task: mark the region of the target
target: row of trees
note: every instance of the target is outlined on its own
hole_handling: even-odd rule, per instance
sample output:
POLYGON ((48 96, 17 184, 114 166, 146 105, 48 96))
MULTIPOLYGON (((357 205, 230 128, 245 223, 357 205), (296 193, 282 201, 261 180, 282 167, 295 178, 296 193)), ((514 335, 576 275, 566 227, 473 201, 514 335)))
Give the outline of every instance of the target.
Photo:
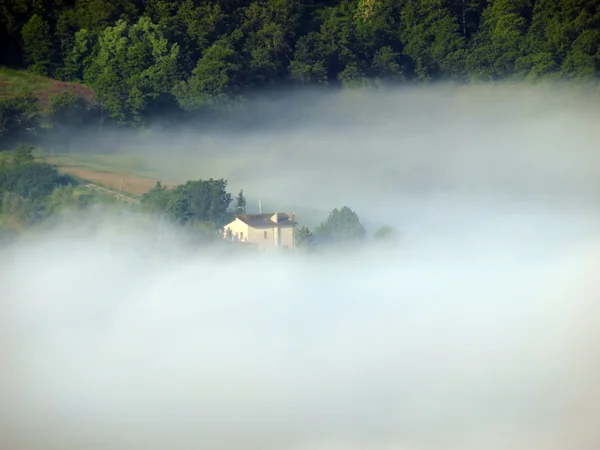
POLYGON ((32 71, 64 80, 82 82, 96 90, 110 117, 121 123, 139 124, 160 113, 177 109, 196 111, 228 108, 240 101, 248 92, 279 84, 326 84, 338 86, 384 85, 397 82, 448 79, 463 81, 470 79, 495 80, 517 77, 521 79, 558 78, 594 80, 600 72, 600 6, 596 0, 176 0, 55 0, 48 2, 33 0, 8 0, 2 2, 0 20, 0 64, 27 68, 32 71))
MULTIPOLYGON (((222 179, 210 179, 208 180, 189 181, 172 189, 168 189, 158 182, 155 187, 142 196, 141 203, 146 211, 175 224, 191 226, 209 233, 214 233, 222 229, 224 225, 233 220, 235 214, 246 214, 246 200, 241 190, 235 199, 226 190, 227 182, 222 179)), ((340 209, 334 209, 325 221, 315 228, 314 232, 304 225, 296 231, 296 243, 300 248, 311 249, 324 246, 335 245, 358 244, 366 240, 366 232, 357 214, 345 205, 340 209)), ((375 239, 388 239, 395 236, 395 231, 389 227, 383 227, 375 233, 375 239)))
POLYGON ((32 144, 43 142, 49 147, 55 143, 64 148, 68 147, 69 138, 72 134, 74 129, 80 130, 88 126, 97 125, 100 121, 102 113, 100 107, 86 101, 72 92, 66 91, 54 95, 49 98, 49 107, 47 112, 42 115, 41 106, 39 102, 31 93, 7 98, 0 99, 0 151, 9 150, 23 144, 32 144))
MULTIPOLYGON (((350 207, 345 206, 340 209, 336 208, 330 212, 328 218, 323 222, 317 226, 313 232, 307 226, 303 226, 296 231, 296 243, 297 247, 307 250, 313 250, 320 247, 332 247, 345 246, 354 247, 366 241, 367 234, 365 229, 356 213, 350 207)), ((393 228, 389 226, 383 226, 375 232, 374 239, 377 241, 385 241, 389 242, 399 238, 397 231, 393 228)))
MULTIPOLYGON (((11 158, 3 158, 0 162, 0 234, 17 232, 41 222, 67 207, 78 209, 86 208, 98 201, 93 193, 83 194, 77 191, 78 181, 71 176, 58 172, 54 166, 34 160, 31 146, 20 146, 13 152, 11 158)), ((141 205, 144 211, 151 213, 159 220, 164 220, 173 225, 185 227, 206 238, 217 238, 217 232, 237 214, 245 213, 246 201, 242 190, 235 199, 226 190, 227 182, 222 179, 189 181, 169 190, 160 183, 142 196, 141 205)), ((326 220, 312 231, 305 226, 298 229, 296 234, 298 248, 311 249, 335 245, 355 245, 365 241, 366 232, 356 213, 345 206, 331 212, 326 220)), ((394 237, 394 230, 384 226, 375 235, 376 240, 394 237)))
POLYGON ((85 207, 93 200, 93 196, 76 192, 77 180, 66 174, 61 173, 52 165, 35 161, 32 152, 33 148, 28 146, 21 146, 14 151, 11 158, 3 157, 0 162, 0 234, 6 235, 15 233, 41 222, 65 207, 80 208, 85 207))

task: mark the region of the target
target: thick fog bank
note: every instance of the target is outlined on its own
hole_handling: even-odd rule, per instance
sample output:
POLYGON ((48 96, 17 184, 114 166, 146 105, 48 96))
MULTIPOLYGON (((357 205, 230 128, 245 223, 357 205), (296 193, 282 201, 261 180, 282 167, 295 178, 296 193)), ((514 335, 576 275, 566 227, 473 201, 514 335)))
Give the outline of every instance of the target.
POLYGON ((250 449, 397 449, 422 450, 520 448, 537 449, 596 448, 597 396, 595 359, 599 348, 595 337, 600 254, 596 232, 600 218, 587 212, 532 214, 516 207, 511 211, 490 205, 469 211, 470 222, 460 230, 430 223, 396 247, 370 246, 353 254, 317 256, 293 255, 217 257, 212 250, 203 250, 172 265, 161 263, 163 248, 156 246, 142 219, 74 228, 73 222, 3 253, 0 262, 3 372, 1 388, 2 448, 158 449, 177 448, 250 449), (141 250, 155 248, 154 259, 141 250))
MULTIPOLYGON (((515 85, 454 87, 441 85, 425 88, 408 88, 385 92, 341 91, 310 91, 279 96, 247 104, 238 115, 245 120, 251 118, 252 126, 240 126, 235 118, 218 128, 201 126, 163 127, 155 125, 140 137, 130 140, 120 133, 111 138, 111 132, 103 132, 101 142, 111 142, 111 150, 119 154, 145 156, 144 168, 152 168, 151 175, 173 182, 212 177, 225 177, 234 192, 244 187, 252 208, 257 208, 257 198, 277 209, 305 206, 325 211, 348 203, 365 216, 370 215, 373 207, 392 206, 398 201, 427 200, 431 197, 489 195, 519 201, 597 202, 600 188, 596 170, 599 164, 596 137, 600 114, 598 94, 588 95, 566 85, 535 86, 515 85)), ((87 137, 82 149, 94 151, 87 137)))
POLYGON ((599 337, 597 329, 600 257, 600 220, 597 133, 598 109, 592 98, 575 97, 566 87, 549 91, 515 87, 414 89, 388 93, 283 97, 257 106, 256 128, 223 131, 151 130, 150 140, 115 147, 115 152, 143 154, 176 180, 225 176, 230 185, 285 212, 291 204, 325 211, 348 204, 364 223, 394 225, 404 236, 399 243, 371 243, 353 253, 224 256, 213 249, 193 250, 174 230, 161 230, 170 239, 159 241, 149 218, 90 220, 94 227, 67 220, 63 226, 0 253, 0 348, 3 364, 0 388, 1 447, 35 450, 48 448, 127 449, 209 448, 219 450, 384 450, 597 449, 599 417, 598 366, 599 337))

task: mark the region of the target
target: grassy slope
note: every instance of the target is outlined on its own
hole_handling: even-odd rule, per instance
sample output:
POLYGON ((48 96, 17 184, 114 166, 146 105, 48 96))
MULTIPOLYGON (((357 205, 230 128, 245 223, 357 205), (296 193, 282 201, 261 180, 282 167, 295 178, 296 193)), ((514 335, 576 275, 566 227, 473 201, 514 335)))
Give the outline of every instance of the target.
MULTIPOLYGON (((229 178, 239 172, 246 172, 248 161, 241 157, 206 156, 193 158, 188 158, 184 161, 173 157, 91 154, 49 155, 37 154, 37 158, 58 166, 62 171, 106 188, 122 192, 127 195, 138 198, 154 186, 157 180, 163 181, 163 185, 170 187, 189 179, 229 178)), ((94 102, 96 97, 94 91, 87 87, 76 83, 68 83, 32 74, 22 70, 14 70, 0 67, 0 99, 31 93, 39 100, 43 113, 48 111, 51 96, 62 92, 70 91, 90 102, 94 102)), ((312 216, 322 218, 325 212, 289 205, 278 205, 295 211, 300 216, 312 216)), ((268 203, 263 200, 263 207, 269 208, 268 203)), ((257 203, 249 198, 251 203, 257 203)))
MULTIPOLYGON (((61 170, 104 187, 117 191, 121 190, 124 194, 139 198, 142 194, 152 188, 159 179, 167 188, 191 179, 207 179, 211 177, 229 179, 245 162, 243 158, 191 157, 181 158, 151 156, 87 154, 58 154, 44 158, 47 162, 58 165, 61 170)), ((263 198, 263 211, 282 209, 296 212, 299 222, 313 227, 327 217, 327 212, 306 205, 278 204, 271 204, 263 198)), ((249 212, 256 212, 258 200, 253 198, 251 190, 245 192, 250 195, 247 199, 249 212)))
POLYGON ((16 70, 5 68, 0 68, 0 99, 4 99, 26 94, 31 93, 37 98, 40 103, 43 112, 47 112, 50 102, 50 98, 55 95, 67 91, 72 92, 89 102, 95 102, 96 96, 94 91, 87 87, 77 83, 68 83, 32 74, 22 70, 16 70))

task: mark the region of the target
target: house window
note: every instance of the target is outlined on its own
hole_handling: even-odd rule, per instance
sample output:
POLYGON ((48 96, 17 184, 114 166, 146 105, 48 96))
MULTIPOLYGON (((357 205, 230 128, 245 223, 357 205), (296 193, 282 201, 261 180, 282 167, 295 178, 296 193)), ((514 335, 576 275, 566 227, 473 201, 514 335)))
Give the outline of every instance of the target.
POLYGON ((267 239, 268 232, 266 231, 264 231, 264 239, 267 239))
POLYGON ((244 233, 242 232, 240 232, 240 240, 242 240, 243 242, 244 238, 244 233))

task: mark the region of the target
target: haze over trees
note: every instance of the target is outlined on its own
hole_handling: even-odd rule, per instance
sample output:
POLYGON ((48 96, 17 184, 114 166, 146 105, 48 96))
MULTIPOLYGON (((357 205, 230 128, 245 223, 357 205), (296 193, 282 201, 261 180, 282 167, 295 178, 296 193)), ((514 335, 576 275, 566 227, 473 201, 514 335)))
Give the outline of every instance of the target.
MULTIPOLYGON (((594 0, 309 0, 239 0, 233 1, 157 0, 78 0, 46 2, 27 0, 2 1, 0 20, 0 65, 24 69, 64 81, 83 83, 96 91, 100 105, 106 112, 104 119, 123 125, 142 125, 153 119, 178 112, 192 114, 227 110, 250 95, 273 86, 327 85, 334 87, 357 86, 383 87, 394 83, 444 80, 467 81, 529 80, 562 78, 594 83, 600 71, 600 4, 594 0)), ((13 105, 0 105, 4 115, 13 105)))
MULTIPOLYGON (((0 242, 14 237, 33 226, 39 225, 64 210, 76 211, 99 205, 107 207, 106 198, 101 198, 71 175, 60 173, 55 166, 35 160, 32 146, 20 146, 9 156, 5 155, 0 161, 0 242)), ((245 214, 245 198, 241 190, 235 200, 227 190, 227 181, 222 179, 188 181, 172 188, 167 188, 159 182, 141 197, 140 205, 128 205, 126 211, 150 213, 157 223, 169 223, 172 227, 190 230, 205 242, 217 240, 225 224, 232 220, 236 214, 245 214)), ((365 241, 366 233, 355 212, 345 206, 331 212, 326 220, 312 232, 305 226, 297 227, 297 244, 300 249, 314 249, 322 246, 355 245, 365 241)), ((109 198, 115 206, 114 198, 109 198)))

